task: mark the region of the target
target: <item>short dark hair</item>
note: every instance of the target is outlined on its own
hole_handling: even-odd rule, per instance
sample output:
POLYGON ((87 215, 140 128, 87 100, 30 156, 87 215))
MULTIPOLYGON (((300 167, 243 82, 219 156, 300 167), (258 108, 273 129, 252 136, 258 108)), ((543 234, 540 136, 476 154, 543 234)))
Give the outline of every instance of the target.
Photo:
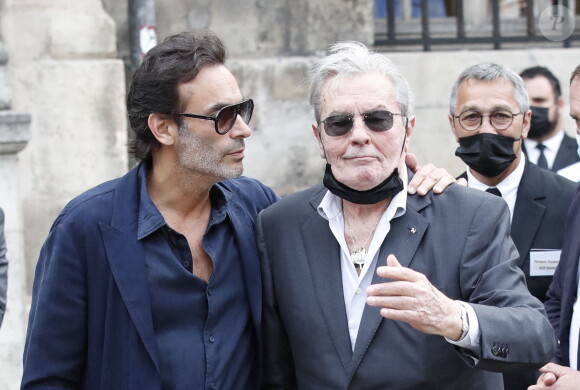
POLYGON ((553 92, 556 100, 562 95, 559 81, 549 69, 545 67, 540 66, 536 66, 525 69, 519 74, 522 79, 532 79, 536 77, 541 76, 545 77, 549 82, 552 87, 553 92))
POLYGON ((212 31, 187 31, 168 37, 161 43, 150 50, 145 56, 140 66, 134 73, 127 97, 127 108, 129 120, 134 136, 129 145, 129 152, 138 160, 150 160, 152 151, 157 149, 160 145, 149 129, 148 118, 151 113, 161 113, 173 116, 178 125, 181 126, 181 118, 174 114, 180 111, 178 89, 179 84, 193 80, 203 67, 224 64, 227 56, 225 47, 220 39, 212 31))
POLYGON ((571 76, 570 80, 570 84, 572 84, 572 83, 575 78, 580 76, 580 65, 578 65, 572 73, 571 76))

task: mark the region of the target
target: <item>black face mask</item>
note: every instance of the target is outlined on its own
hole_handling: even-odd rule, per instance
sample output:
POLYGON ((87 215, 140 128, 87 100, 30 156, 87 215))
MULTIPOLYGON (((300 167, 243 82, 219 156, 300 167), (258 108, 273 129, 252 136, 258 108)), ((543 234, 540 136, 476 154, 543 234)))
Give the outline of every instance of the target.
POLYGON ((549 116, 549 109, 545 107, 530 106, 532 112, 530 129, 529 132, 528 137, 533 139, 540 138, 549 133, 555 128, 556 122, 550 121, 549 116))
POLYGON ((396 167, 391 175, 381 183, 372 189, 361 191, 353 189, 338 181, 333 174, 330 164, 327 163, 323 182, 324 186, 333 194, 352 203, 359 204, 375 204, 388 198, 392 198, 404 188, 402 179, 399 177, 397 168, 396 167))
POLYGON ((516 156, 513 147, 513 143, 517 140, 513 138, 489 133, 482 133, 471 136, 458 138, 460 146, 456 149, 455 155, 461 158, 470 168, 486 177, 493 177, 497 176, 507 169, 511 162, 515 160, 516 156))

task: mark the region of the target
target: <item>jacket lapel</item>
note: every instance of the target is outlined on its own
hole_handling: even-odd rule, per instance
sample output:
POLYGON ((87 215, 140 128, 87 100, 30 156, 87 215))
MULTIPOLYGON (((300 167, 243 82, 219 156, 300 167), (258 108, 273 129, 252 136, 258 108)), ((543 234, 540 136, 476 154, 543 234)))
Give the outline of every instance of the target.
POLYGON ((340 247, 330 229, 327 221, 319 215, 316 209, 325 193, 323 189, 311 202, 311 206, 315 209, 300 227, 313 284, 317 300, 332 340, 346 373, 351 363, 352 351, 350 340, 344 299, 340 259, 340 247))
POLYGON ((121 179, 115 190, 114 211, 111 226, 100 224, 100 229, 103 236, 103 240, 112 274, 120 294, 147 351, 158 370, 158 353, 153 329, 151 305, 145 261, 145 255, 142 244, 137 240, 137 224, 139 205, 138 169, 145 169, 142 163, 121 179))
POLYGON ((557 153, 551 170, 555 172, 580 160, 578 158, 577 149, 578 145, 575 139, 566 135, 565 134, 557 153))
MULTIPOLYGON (((381 266, 386 264, 386 259, 389 254, 394 254, 402 266, 409 267, 420 243, 427 229, 429 224, 418 212, 430 204, 430 197, 433 195, 422 197, 416 196, 408 196, 407 205, 407 209, 404 215, 391 221, 391 225, 390 230, 380 249, 378 260, 375 266, 381 266)), ((361 322, 353 355, 352 364, 350 372, 349 381, 356 371, 377 330, 383 319, 379 312, 381 308, 377 307, 365 306, 361 322)), ((375 269, 373 273, 372 285, 386 282, 376 274, 375 269)))
POLYGON ((246 214, 248 213, 239 201, 235 193, 231 193, 233 194, 229 200, 230 204, 229 209, 229 215, 231 219, 236 242, 241 260, 241 265, 249 300, 251 313, 258 340, 261 341, 261 325, 260 327, 261 317, 262 299, 261 294, 262 290, 261 283, 259 257, 255 243, 254 236, 253 218, 246 214))
POLYGON ((511 233, 514 242, 519 244, 517 248, 520 254, 519 265, 522 268, 532 245, 533 240, 539 228, 545 212, 546 207, 544 201, 546 197, 545 190, 541 175, 536 175, 536 170, 542 169, 534 166, 527 160, 522 178, 519 184, 512 222, 511 233))

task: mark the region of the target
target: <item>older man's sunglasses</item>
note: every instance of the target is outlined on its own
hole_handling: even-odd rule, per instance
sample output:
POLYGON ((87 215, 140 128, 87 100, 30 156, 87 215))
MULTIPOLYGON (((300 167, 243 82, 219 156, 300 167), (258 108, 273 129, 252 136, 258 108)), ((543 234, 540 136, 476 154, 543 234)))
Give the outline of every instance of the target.
POLYGON ((214 121, 215 130, 218 134, 223 135, 230 131, 234 125, 238 115, 241 117, 244 123, 248 124, 252 116, 254 106, 252 98, 239 103, 222 107, 215 116, 207 116, 188 113, 177 113, 176 115, 199 119, 210 120, 214 121))
MULTIPOLYGON (((394 116, 400 116, 405 118, 405 128, 407 125, 407 118, 404 114, 398 113, 394 113, 384 110, 379 110, 361 114, 366 127, 373 132, 384 132, 389 130, 393 127, 394 121, 394 116)), ((344 115, 342 114, 330 116, 320 122, 323 123, 326 134, 333 137, 342 136, 351 131, 354 125, 354 119, 355 115, 344 115)))

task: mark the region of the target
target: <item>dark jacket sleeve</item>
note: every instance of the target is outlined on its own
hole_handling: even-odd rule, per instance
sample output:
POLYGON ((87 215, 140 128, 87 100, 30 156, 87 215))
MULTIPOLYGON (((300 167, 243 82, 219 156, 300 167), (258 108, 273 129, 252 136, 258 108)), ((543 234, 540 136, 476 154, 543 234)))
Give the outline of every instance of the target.
POLYGON ((83 376, 87 342, 87 304, 85 270, 83 265, 85 261, 79 240, 71 230, 69 224, 64 223, 53 228, 43 246, 37 265, 33 288, 31 306, 23 360, 24 370, 21 389, 45 389, 48 383, 55 389, 80 389, 83 376))
POLYGON ((473 216, 464 246, 462 257, 462 268, 460 273, 462 292, 474 309, 478 319, 481 337, 480 343, 478 368, 491 371, 510 371, 524 369, 539 368, 550 360, 555 350, 555 337, 541 302, 530 294, 526 287, 524 274, 517 266, 519 255, 509 234, 510 230, 509 212, 505 203, 488 197, 473 216))

